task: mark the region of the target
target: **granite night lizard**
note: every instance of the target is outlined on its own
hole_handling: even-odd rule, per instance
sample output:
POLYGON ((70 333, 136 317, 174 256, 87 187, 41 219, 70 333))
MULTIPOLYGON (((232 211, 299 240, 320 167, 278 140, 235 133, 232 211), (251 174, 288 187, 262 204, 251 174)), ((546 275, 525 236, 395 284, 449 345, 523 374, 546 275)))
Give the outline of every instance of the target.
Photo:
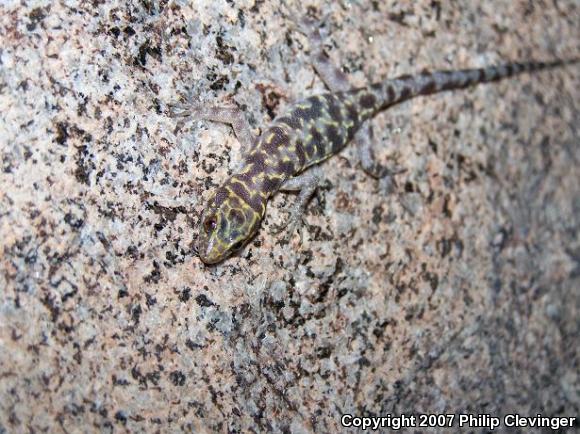
POLYGON ((241 111, 235 108, 211 107, 197 103, 189 103, 173 114, 177 116, 185 116, 231 124, 243 148, 243 157, 239 170, 213 192, 202 214, 197 249, 200 259, 207 264, 214 264, 222 261, 245 245, 256 233, 265 214, 268 200, 279 191, 299 191, 298 198, 290 215, 289 225, 292 230, 301 218, 304 207, 314 192, 320 179, 319 163, 338 153, 351 141, 356 142, 362 168, 371 175, 378 178, 389 175, 390 171, 374 161, 369 120, 379 112, 411 98, 495 81, 523 73, 575 63, 579 60, 563 61, 514 63, 477 69, 447 70, 402 76, 352 90, 345 75, 332 65, 322 49, 321 37, 315 25, 306 19, 294 21, 310 40, 313 66, 331 92, 309 97, 290 106, 258 137, 254 137, 241 111))

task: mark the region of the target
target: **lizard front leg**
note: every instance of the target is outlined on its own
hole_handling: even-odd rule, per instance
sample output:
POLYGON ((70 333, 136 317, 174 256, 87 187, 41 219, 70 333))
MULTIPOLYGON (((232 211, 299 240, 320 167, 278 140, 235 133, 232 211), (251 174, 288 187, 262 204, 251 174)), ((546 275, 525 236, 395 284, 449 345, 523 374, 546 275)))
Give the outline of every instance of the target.
POLYGON ((298 197, 292 209, 287 223, 276 230, 277 234, 286 228, 288 229, 286 237, 288 240, 296 229, 299 227, 307 204, 319 185, 321 177, 321 171, 318 166, 314 166, 307 171, 295 177, 288 179, 281 185, 280 190, 286 192, 299 191, 298 197))
POLYGON ((253 134, 252 129, 240 108, 232 107, 224 107, 210 106, 196 101, 192 101, 190 97, 185 104, 176 104, 171 106, 170 114, 175 117, 191 118, 223 123, 231 125, 235 135, 242 147, 241 152, 242 155, 246 154, 258 138, 253 134))

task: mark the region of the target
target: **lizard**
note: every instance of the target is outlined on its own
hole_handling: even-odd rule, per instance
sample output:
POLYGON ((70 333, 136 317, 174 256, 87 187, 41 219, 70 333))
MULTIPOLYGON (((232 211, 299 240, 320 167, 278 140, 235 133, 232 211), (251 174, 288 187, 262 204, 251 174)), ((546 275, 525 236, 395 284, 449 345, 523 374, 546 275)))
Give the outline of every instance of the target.
POLYGON ((313 67, 328 88, 329 92, 311 96, 292 104, 276 117, 259 137, 254 137, 248 123, 238 108, 212 106, 191 102, 184 106, 174 105, 181 110, 172 115, 189 117, 231 124, 242 147, 242 159, 239 169, 212 193, 201 215, 199 232, 196 249, 201 261, 207 265, 219 263, 243 247, 257 232, 264 217, 269 199, 279 191, 299 191, 298 198, 291 211, 288 225, 290 234, 296 226, 309 199, 313 194, 321 178, 320 163, 338 153, 351 141, 356 142, 362 168, 376 179, 392 174, 391 170, 375 162, 373 154, 372 132, 369 121, 379 112, 415 97, 459 89, 500 80, 525 72, 533 72, 574 63, 580 59, 564 60, 515 62, 481 68, 433 71, 387 79, 364 87, 352 88, 343 72, 332 65, 322 48, 322 36, 312 20, 304 18, 295 21, 300 31, 306 34, 311 44, 311 54, 313 67))

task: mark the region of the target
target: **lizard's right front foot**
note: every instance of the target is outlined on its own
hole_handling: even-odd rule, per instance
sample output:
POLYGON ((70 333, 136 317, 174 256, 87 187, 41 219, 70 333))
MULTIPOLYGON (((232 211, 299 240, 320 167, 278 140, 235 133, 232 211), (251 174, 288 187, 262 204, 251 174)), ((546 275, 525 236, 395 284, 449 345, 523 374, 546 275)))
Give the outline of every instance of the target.
POLYGON ((190 98, 186 98, 186 102, 182 102, 178 103, 168 104, 168 113, 170 117, 179 117, 183 118, 190 117, 199 117, 202 112, 202 107, 200 103, 190 98))

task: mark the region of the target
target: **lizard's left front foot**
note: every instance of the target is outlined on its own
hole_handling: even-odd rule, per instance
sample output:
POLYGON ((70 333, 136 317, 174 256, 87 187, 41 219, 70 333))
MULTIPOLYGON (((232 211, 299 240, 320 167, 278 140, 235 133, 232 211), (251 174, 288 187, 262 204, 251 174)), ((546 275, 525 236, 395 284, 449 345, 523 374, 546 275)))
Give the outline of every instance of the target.
POLYGON ((274 235, 279 235, 285 232, 285 233, 282 239, 283 244, 289 244, 291 240, 294 233, 298 230, 299 238, 299 243, 302 244, 303 238, 302 227, 304 226, 303 211, 302 209, 296 209, 299 207, 295 207, 291 212, 286 223, 283 223, 274 227, 272 233, 274 235))

